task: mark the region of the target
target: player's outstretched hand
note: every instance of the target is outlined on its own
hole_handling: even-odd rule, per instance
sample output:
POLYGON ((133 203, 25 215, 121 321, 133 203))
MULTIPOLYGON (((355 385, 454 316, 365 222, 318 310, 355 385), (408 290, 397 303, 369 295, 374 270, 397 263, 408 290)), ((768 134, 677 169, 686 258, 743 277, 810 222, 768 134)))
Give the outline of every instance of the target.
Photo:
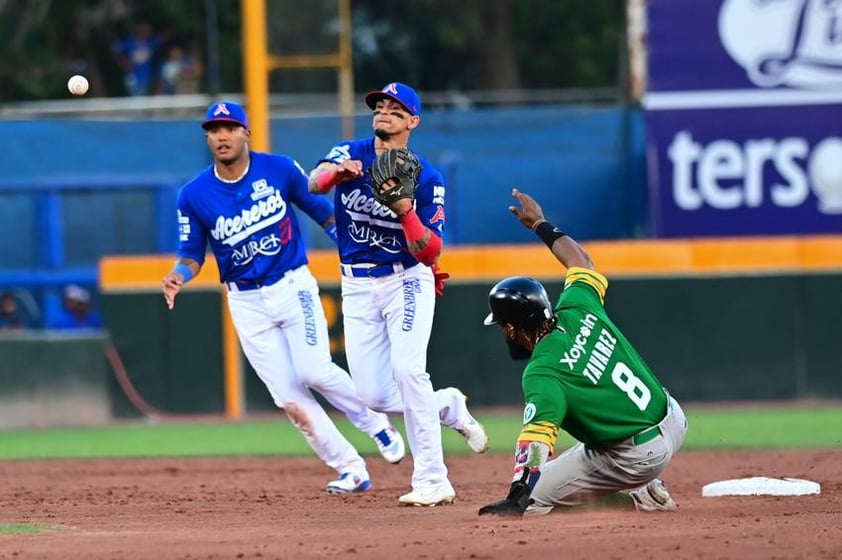
POLYGON ((509 206, 509 210, 516 216, 525 227, 532 229, 536 223, 545 220, 541 207, 532 197, 525 193, 523 193, 516 188, 512 190, 513 197, 521 204, 521 209, 514 206, 509 206))
POLYGON ((163 278, 162 288, 167 306, 169 310, 173 310, 176 295, 179 293, 183 285, 183 279, 181 275, 177 273, 171 273, 163 278))
POLYGON ((342 182, 360 177, 363 175, 362 162, 359 160, 346 160, 336 166, 335 170, 337 182, 342 182))

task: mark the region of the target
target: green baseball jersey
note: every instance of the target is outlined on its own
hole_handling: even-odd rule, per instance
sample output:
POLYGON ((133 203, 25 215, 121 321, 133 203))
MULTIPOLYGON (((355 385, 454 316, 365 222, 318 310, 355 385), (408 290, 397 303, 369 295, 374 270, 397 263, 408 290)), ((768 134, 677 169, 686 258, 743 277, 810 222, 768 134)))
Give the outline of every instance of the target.
POLYGON ((608 282, 604 276, 593 270, 575 267, 568 270, 563 290, 555 309, 559 327, 537 343, 523 374, 522 385, 525 398, 524 425, 519 440, 544 442, 554 449, 560 427, 588 446, 599 448, 618 442, 660 422, 666 414, 667 398, 665 390, 641 357, 606 314, 603 304, 608 282))

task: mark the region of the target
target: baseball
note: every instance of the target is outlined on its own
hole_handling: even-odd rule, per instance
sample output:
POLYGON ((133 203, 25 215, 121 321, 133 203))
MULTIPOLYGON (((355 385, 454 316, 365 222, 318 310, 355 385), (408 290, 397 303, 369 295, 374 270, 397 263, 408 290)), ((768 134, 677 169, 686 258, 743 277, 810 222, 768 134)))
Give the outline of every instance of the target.
POLYGON ((84 76, 80 75, 74 75, 69 78, 67 85, 69 91, 74 95, 80 96, 85 94, 88 90, 89 86, 88 80, 84 76))

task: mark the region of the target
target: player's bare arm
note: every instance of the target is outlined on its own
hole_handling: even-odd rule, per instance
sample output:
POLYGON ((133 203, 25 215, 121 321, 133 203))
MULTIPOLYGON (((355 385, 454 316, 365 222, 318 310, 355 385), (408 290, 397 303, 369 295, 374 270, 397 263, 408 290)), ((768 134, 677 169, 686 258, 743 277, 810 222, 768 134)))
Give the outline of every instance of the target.
MULTIPOLYGON (((433 234, 431 229, 421 223, 421 238, 411 238, 407 235, 407 246, 410 252, 414 254, 421 252, 429 246, 433 234)), ((404 198, 395 201, 394 203, 388 205, 389 209, 400 219, 402 223, 406 220, 408 213, 413 210, 413 200, 408 198, 404 198)), ((395 187, 397 183, 393 178, 382 185, 382 191, 386 193, 395 187)))
MULTIPOLYGON (((428 248, 432 240, 433 234, 429 228, 421 223, 420 237, 415 237, 407 236, 407 246, 409 250, 413 255, 422 254, 424 250, 428 248)), ((407 199, 401 199, 389 207, 398 217, 402 223, 406 223, 409 212, 413 210, 412 200, 407 199)), ((431 264, 436 263, 440 254, 440 249, 439 253, 435 255, 431 264)))
POLYGON ((173 309, 176 295, 179 293, 183 285, 197 275, 201 271, 201 266, 197 261, 187 258, 181 258, 176 263, 171 271, 164 278, 162 284, 162 289, 168 309, 173 309))
POLYGON ((541 207, 535 199, 517 189, 513 189, 512 194, 516 200, 520 203, 521 207, 509 206, 509 210, 517 217, 523 225, 536 233, 550 248, 554 256, 567 268, 580 267, 594 270, 594 265, 588 253, 574 240, 568 235, 548 222, 545 218, 541 207))
POLYGON ((410 253, 421 263, 431 267, 436 266, 442 250, 442 243, 441 238, 437 235, 433 234, 430 228, 423 224, 414 209, 411 208, 403 214, 399 214, 401 223, 407 242, 407 247, 410 253))
POLYGON ((341 163, 337 164, 330 162, 322 162, 310 173, 309 178, 308 187, 311 193, 318 194, 324 194, 328 192, 337 184, 363 176, 362 162, 359 160, 346 160, 341 163))

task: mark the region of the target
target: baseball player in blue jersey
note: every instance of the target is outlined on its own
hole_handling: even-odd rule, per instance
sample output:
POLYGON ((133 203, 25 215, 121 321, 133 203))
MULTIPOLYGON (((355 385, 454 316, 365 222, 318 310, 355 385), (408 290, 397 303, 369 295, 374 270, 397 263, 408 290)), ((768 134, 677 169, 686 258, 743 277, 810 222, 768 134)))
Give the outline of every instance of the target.
POLYGON ((203 126, 214 163, 182 187, 177 199, 180 238, 177 263, 163 281, 163 291, 170 310, 183 285, 198 274, 204 262, 207 243, 216 257, 221 282, 227 286, 227 300, 233 322, 246 357, 271 394, 276 405, 283 409, 322 461, 338 472, 338 478, 327 485, 328 493, 348 493, 369 490, 371 484, 364 460, 337 428, 309 389, 317 390, 359 429, 372 437, 386 461, 398 463, 405 454, 404 442, 385 414, 373 412, 363 404, 349 375, 331 361, 326 319, 320 301, 317 283, 310 271, 293 204, 332 233, 334 208, 330 201, 309 193, 307 176, 299 164, 290 157, 249 151, 250 128, 242 106, 224 101, 210 105, 203 126))
POLYGON ((436 294, 443 286, 435 268, 442 247, 445 189, 441 173, 421 157, 422 169, 413 199, 403 199, 386 208, 373 198, 370 188, 370 168, 378 153, 407 146, 411 132, 420 124, 421 102, 413 88, 401 83, 390 83, 380 91, 370 92, 364 100, 373 111, 373 137, 337 143, 310 174, 310 192, 327 193, 335 186, 336 225, 341 268, 345 343, 349 369, 363 402, 376 411, 403 414, 414 463, 412 491, 398 498, 401 504, 427 506, 453 502, 455 495, 443 457, 440 424, 459 430, 472 450, 480 454, 488 448, 484 428, 469 414, 462 391, 452 387, 434 391, 426 366, 426 354, 432 327, 436 294))

